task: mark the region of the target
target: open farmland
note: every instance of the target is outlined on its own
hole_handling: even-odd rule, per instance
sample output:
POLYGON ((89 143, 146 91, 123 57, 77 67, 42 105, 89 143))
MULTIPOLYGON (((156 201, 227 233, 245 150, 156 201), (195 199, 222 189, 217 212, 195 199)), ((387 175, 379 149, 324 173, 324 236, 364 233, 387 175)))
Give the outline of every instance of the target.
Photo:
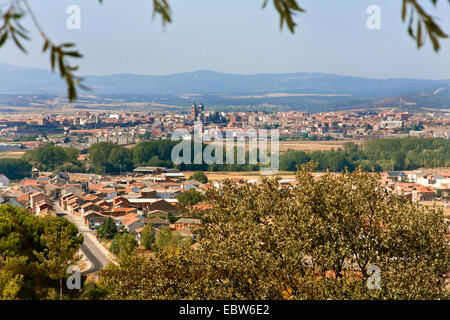
MULTIPOLYGON (((345 144, 351 142, 360 145, 364 144, 368 140, 345 140, 323 141, 309 141, 300 140, 296 141, 279 141, 279 152, 283 153, 290 149, 297 151, 311 152, 314 151, 328 151, 332 149, 336 149, 343 148, 345 144)), ((271 142, 269 139, 266 143, 269 152, 271 149, 271 142)), ((249 149, 249 143, 247 140, 244 145, 247 152, 249 149)), ((215 143, 214 139, 212 142, 206 141, 203 143, 208 144, 215 143)), ((222 144, 231 143, 226 140, 223 140, 222 144)), ((237 146, 238 145, 235 141, 234 145, 237 146)), ((262 141, 258 141, 259 145, 262 141)))
POLYGON ((0 158, 12 158, 17 159, 22 158, 22 157, 25 152, 26 151, 8 151, 6 152, 0 152, 0 158))
POLYGON ((307 152, 316 151, 328 151, 334 149, 343 148, 346 143, 352 142, 359 145, 365 143, 365 140, 340 140, 336 141, 280 141, 279 146, 279 151, 282 153, 290 149, 298 151, 303 151, 307 152))
MULTIPOLYGON (((260 179, 265 177, 269 178, 273 176, 260 175, 260 171, 234 171, 210 172, 204 171, 209 181, 218 181, 226 179, 241 179, 245 180, 260 179)), ((281 171, 277 176, 284 179, 289 179, 295 178, 295 174, 293 172, 281 171)), ((183 171, 183 173, 187 179, 196 172, 193 171, 183 171)))

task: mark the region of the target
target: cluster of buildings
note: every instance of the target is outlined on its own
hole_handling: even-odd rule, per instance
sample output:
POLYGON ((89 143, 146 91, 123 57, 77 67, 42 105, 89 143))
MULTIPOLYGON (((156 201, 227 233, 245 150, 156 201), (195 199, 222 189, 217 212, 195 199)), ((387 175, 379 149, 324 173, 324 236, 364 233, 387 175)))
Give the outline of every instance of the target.
MULTIPOLYGON (((144 226, 150 224, 157 233, 163 228, 178 231, 181 235, 195 237, 190 228, 201 221, 188 216, 180 205, 177 196, 188 190, 193 189, 203 193, 210 187, 220 188, 222 180, 204 184, 194 180, 188 180, 179 170, 160 167, 140 167, 135 169, 133 174, 117 176, 106 176, 90 174, 74 174, 60 173, 54 176, 48 176, 33 172, 33 177, 23 179, 19 183, 12 185, 6 176, 0 174, 0 204, 8 204, 26 208, 32 213, 38 216, 55 216, 66 213, 80 217, 87 227, 94 230, 105 223, 106 219, 111 218, 115 221, 116 226, 133 234, 140 243, 144 226)), ((450 215, 450 172, 436 173, 391 171, 383 173, 382 179, 388 189, 402 195, 415 202, 440 201, 444 202, 444 213, 450 215)), ((284 178, 279 181, 280 185, 288 188, 297 185, 296 179, 284 178)), ((257 178, 246 182, 257 185, 262 182, 257 178)), ((233 178, 234 182, 239 184, 245 181, 241 178, 233 178)), ((201 203, 196 206, 202 209, 208 209, 201 203)), ((315 178, 320 179, 321 173, 316 173, 315 178)))
MULTIPOLYGON (((445 212, 450 215, 450 171, 439 173, 428 173, 420 171, 409 171, 405 172, 401 171, 390 171, 381 173, 382 182, 388 190, 400 194, 414 202, 422 202, 443 201, 445 212)), ((293 178, 288 178, 279 180, 280 185, 287 187, 294 186, 297 184, 297 180, 293 178)), ((248 182, 257 184, 261 182, 258 178, 253 180, 249 180, 248 182)), ((320 179, 320 176, 324 173, 314 173, 315 179, 320 179)), ((238 181, 242 179, 237 179, 238 181)))
POLYGON ((446 200, 450 200, 450 172, 436 173, 427 173, 419 171, 406 172, 398 171, 394 171, 392 172, 387 172, 383 173, 383 180, 390 189, 409 198, 411 201, 418 202, 423 201, 446 200))
POLYGON ((212 129, 224 132, 241 129, 278 129, 281 137, 288 139, 366 139, 414 136, 450 138, 450 115, 442 113, 417 113, 382 111, 341 111, 313 114, 296 111, 267 113, 255 111, 251 112, 221 112, 206 110, 202 104, 193 104, 190 111, 183 113, 175 112, 146 114, 124 112, 116 113, 85 111, 72 114, 57 114, 38 117, 12 116, 0 119, 0 139, 6 142, 10 141, 12 147, 2 146, 6 148, 28 149, 36 147, 28 142, 12 143, 24 135, 38 134, 37 142, 43 143, 51 141, 62 146, 75 147, 82 150, 97 142, 111 142, 123 145, 134 144, 144 140, 169 138, 174 130, 182 128, 194 132, 194 122, 201 122, 205 130, 212 129))
MULTIPOLYGON (((433 202, 440 201, 444 203, 444 213, 450 216, 450 171, 438 173, 428 173, 420 171, 388 171, 381 174, 382 183, 392 192, 399 194, 414 202, 433 202)), ((296 179, 282 179, 279 184, 286 186, 294 185, 297 183, 296 179)), ((320 179, 321 173, 314 174, 316 179, 320 179)), ((259 181, 255 180, 256 184, 259 181)))
POLYGON ((118 229, 122 228, 136 236, 137 240, 141 241, 141 232, 146 224, 152 225, 156 232, 165 227, 176 230, 183 236, 193 236, 190 230, 191 225, 199 223, 199 220, 183 216, 182 209, 176 197, 186 190, 193 189, 203 192, 209 185, 185 179, 184 175, 165 168, 138 168, 136 175, 115 177, 81 174, 67 174, 63 173, 52 176, 39 175, 32 178, 25 178, 15 185, 9 187, 9 181, 6 176, 0 175, 0 203, 15 205, 27 209, 32 213, 38 216, 55 216, 66 213, 81 217, 86 226, 93 230, 102 225, 109 217, 114 220, 118 229), (153 170, 151 174, 143 175, 139 169, 153 170))

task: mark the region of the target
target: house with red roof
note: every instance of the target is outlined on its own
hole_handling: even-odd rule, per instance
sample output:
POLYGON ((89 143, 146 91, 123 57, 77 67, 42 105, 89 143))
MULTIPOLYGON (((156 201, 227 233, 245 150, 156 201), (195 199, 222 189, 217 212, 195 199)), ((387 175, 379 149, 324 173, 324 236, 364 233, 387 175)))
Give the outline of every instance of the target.
POLYGON ((88 211, 92 211, 99 212, 103 210, 103 208, 102 207, 91 202, 88 202, 80 206, 81 209, 80 212, 82 216, 88 211))
POLYGON ((412 201, 416 202, 419 201, 433 201, 435 198, 435 191, 432 187, 428 186, 424 186, 418 185, 420 186, 416 186, 412 192, 412 201))
POLYGON ((5 187, 9 186, 9 181, 10 181, 8 177, 7 178, 4 174, 0 174, 0 187, 5 187))
POLYGON ((163 199, 149 204, 146 207, 146 211, 149 212, 156 210, 158 210, 173 214, 178 212, 178 208, 174 205, 170 203, 163 199))
POLYGON ((30 206, 32 210, 36 212, 36 205, 41 202, 44 201, 51 203, 50 198, 49 196, 44 193, 40 192, 37 192, 30 195, 30 206))
POLYGON ((144 225, 141 218, 135 213, 131 213, 126 215, 125 215, 118 218, 116 219, 121 221, 121 223, 124 227, 124 229, 131 233, 135 233, 137 228, 142 228, 144 225))
POLYGON ((184 228, 189 229, 189 227, 193 225, 197 225, 201 223, 201 220, 197 219, 189 218, 181 218, 174 223, 174 227, 176 231, 177 230, 184 229, 184 228))
POLYGON ((41 216, 41 211, 46 210, 53 210, 53 203, 49 201, 45 200, 43 200, 41 201, 35 205, 35 211, 38 216, 41 216))
POLYGON ((118 196, 117 191, 114 189, 99 189, 96 194, 96 195, 101 197, 106 200, 110 200, 118 196))

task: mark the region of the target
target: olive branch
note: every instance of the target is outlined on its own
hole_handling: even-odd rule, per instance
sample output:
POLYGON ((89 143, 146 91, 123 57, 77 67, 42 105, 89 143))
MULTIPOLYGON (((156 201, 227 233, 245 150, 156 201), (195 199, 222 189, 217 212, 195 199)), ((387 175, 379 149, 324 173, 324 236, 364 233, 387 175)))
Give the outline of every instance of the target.
MULTIPOLYGON (((416 40, 417 48, 421 48, 425 42, 426 37, 427 35, 433 45, 433 49, 437 52, 441 49, 440 48, 439 38, 447 38, 448 36, 439 26, 435 21, 436 18, 434 18, 428 14, 418 2, 417 0, 403 0, 402 7, 402 21, 405 22, 407 15, 408 7, 409 9, 409 13, 408 32, 411 37, 416 40), (416 23, 415 30, 414 29, 414 23, 416 23), (426 33, 424 35, 424 27, 426 33), (417 13, 417 18, 415 17, 417 13)), ((435 7, 439 0, 430 0, 435 7)), ((450 0, 448 0, 448 1, 450 5, 450 0)))

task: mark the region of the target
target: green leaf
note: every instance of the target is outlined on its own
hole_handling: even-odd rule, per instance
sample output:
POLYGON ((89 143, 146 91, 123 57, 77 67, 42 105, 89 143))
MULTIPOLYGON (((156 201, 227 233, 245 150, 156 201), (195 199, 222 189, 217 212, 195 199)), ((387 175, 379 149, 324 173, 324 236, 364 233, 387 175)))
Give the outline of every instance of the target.
POLYGON ((0 38, 0 47, 2 47, 2 46, 6 41, 8 37, 8 33, 6 32, 4 32, 0 38))
POLYGON ((49 40, 46 40, 43 47, 42 51, 45 52, 48 50, 50 44, 49 40))
POLYGON ((423 45, 422 38, 422 24, 419 20, 417 28, 417 47, 419 48, 423 45))
POLYGON ((52 45, 51 50, 50 58, 51 64, 51 68, 53 72, 55 69, 56 57, 55 53, 55 49, 52 45))
POLYGON ((67 51, 63 53, 65 54, 64 55, 70 56, 76 58, 81 58, 84 56, 77 51, 67 51))
POLYGON ((20 42, 16 36, 14 32, 11 32, 11 36, 16 45, 19 49, 25 53, 27 53, 27 51, 20 42))

